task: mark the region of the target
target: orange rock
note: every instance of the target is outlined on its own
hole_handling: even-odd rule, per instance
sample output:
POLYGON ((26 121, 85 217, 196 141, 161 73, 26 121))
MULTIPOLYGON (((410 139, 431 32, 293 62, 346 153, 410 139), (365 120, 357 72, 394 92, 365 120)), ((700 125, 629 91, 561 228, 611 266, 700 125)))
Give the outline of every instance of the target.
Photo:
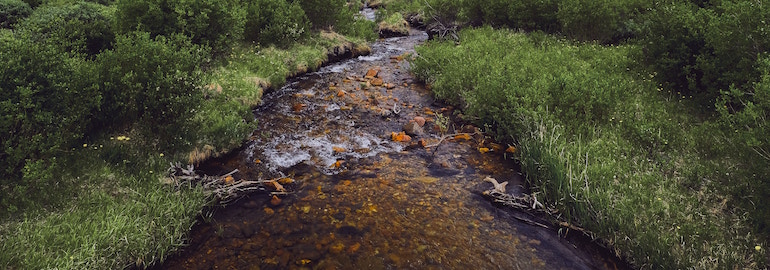
POLYGON ((300 103, 297 103, 293 105, 292 108, 294 112, 298 112, 305 108, 308 105, 300 103))
POLYGON ((255 159, 254 163, 257 164, 259 164, 263 162, 259 159, 255 159))
POLYGON ((370 79, 377 77, 378 74, 380 70, 378 69, 369 69, 366 74, 365 77, 365 78, 370 79))
POLYGON ((273 195, 271 201, 270 199, 270 204, 274 206, 277 206, 281 204, 282 200, 278 197, 275 195, 273 195))
POLYGON ((376 86, 382 86, 384 83, 382 79, 380 78, 375 78, 371 81, 371 85, 376 86))
POLYGON ((411 141, 411 137, 410 136, 405 134, 405 132, 401 132, 397 133, 393 132, 391 134, 391 140, 397 142, 409 142, 411 141))
POLYGON ((352 253, 351 254, 355 253, 360 249, 361 245, 360 243, 356 243, 352 245, 348 248, 348 253, 352 253))
POLYGON ((338 160, 329 167, 331 168, 337 168, 341 167, 341 166, 344 161, 342 160, 338 160))
POLYGON ((413 120, 421 127, 425 125, 426 120, 425 118, 420 116, 415 116, 413 120))

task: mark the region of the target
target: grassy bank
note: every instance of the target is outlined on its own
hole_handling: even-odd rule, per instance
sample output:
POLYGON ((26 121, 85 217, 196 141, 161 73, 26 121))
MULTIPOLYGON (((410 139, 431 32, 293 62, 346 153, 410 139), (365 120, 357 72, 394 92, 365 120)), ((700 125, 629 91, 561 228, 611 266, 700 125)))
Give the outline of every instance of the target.
POLYGON ((239 146, 256 127, 250 110, 257 105, 266 86, 279 87, 290 76, 316 69, 328 60, 327 54, 335 48, 346 46, 353 50, 366 51, 365 40, 357 39, 355 45, 347 38, 333 33, 313 33, 314 37, 283 49, 272 47, 259 47, 246 44, 236 47, 231 55, 225 58, 214 68, 202 75, 208 83, 200 87, 207 97, 192 119, 202 128, 194 130, 192 151, 177 151, 163 152, 153 149, 153 137, 134 130, 121 134, 107 134, 72 149, 64 156, 66 172, 57 182, 59 186, 51 186, 43 189, 63 198, 40 208, 27 208, 23 214, 6 219, 0 226, 0 267, 14 269, 107 269, 122 268, 132 264, 143 265, 161 260, 184 245, 186 235, 208 200, 200 188, 176 187, 164 182, 166 170, 170 162, 195 163, 239 146))
POLYGON ((742 160, 731 154, 730 133, 712 118, 701 116, 691 98, 660 87, 653 79, 653 75, 637 71, 633 57, 638 48, 630 45, 604 46, 569 42, 540 33, 525 34, 513 31, 482 28, 460 32, 460 43, 431 41, 417 49, 419 55, 413 62, 413 72, 430 85, 436 96, 463 108, 463 116, 503 140, 517 145, 519 158, 532 191, 549 205, 560 210, 560 218, 592 231, 638 268, 677 269, 685 268, 708 269, 761 268, 765 266, 763 238, 747 217, 747 210, 736 206, 741 199, 729 191, 723 178, 730 177, 731 185, 767 178, 742 166, 742 160))
POLYGON ((165 178, 170 162, 196 163, 238 147, 256 127, 252 111, 267 88, 281 86, 288 77, 317 69, 335 52, 361 53, 368 50, 365 42, 375 37, 375 23, 354 18, 356 8, 341 0, 294 2, 267 0, 245 2, 225 0, 171 2, 150 0, 84 2, 80 1, 34 1, 0 0, 0 14, 12 19, 0 23, 0 59, 7 64, 0 68, 0 166, 0 269, 110 269, 147 265, 161 260, 183 245, 187 233, 210 199, 197 187, 176 187, 165 178))

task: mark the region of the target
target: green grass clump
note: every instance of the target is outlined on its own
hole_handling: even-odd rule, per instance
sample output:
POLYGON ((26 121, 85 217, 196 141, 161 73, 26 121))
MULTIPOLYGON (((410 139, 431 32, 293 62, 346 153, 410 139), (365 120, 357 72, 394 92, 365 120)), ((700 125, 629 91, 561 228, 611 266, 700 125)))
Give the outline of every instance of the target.
MULTIPOLYGON (((59 181, 79 183, 78 189, 71 191, 69 201, 63 202, 61 208, 39 211, 37 216, 28 211, 25 218, 11 222, 3 222, 0 226, 0 267, 7 269, 107 269, 123 268, 135 263, 140 265, 163 259, 172 251, 184 245, 185 236, 208 200, 200 188, 176 188, 161 182, 162 176, 168 165, 168 159, 159 153, 146 156, 129 154, 141 152, 133 149, 133 142, 141 139, 128 136, 120 136, 97 146, 86 145, 81 149, 74 150, 70 160, 79 160, 71 165, 79 166, 59 181)), ((57 189, 49 192, 62 192, 57 189)))
MULTIPOLYGON (((666 95, 648 76, 634 74, 631 57, 636 48, 632 46, 604 46, 566 42, 540 33, 524 34, 511 31, 482 28, 462 31, 459 45, 448 42, 429 42, 417 49, 419 55, 413 63, 413 73, 430 84, 436 96, 462 107, 466 118, 485 128, 499 139, 518 145, 518 157, 533 192, 549 205, 560 210, 560 218, 588 229, 639 267, 661 269, 697 268, 702 269, 761 268, 764 262, 756 246, 764 246, 750 226, 745 211, 735 206, 737 199, 717 186, 724 185, 724 174, 734 172, 735 161, 711 144, 725 140, 716 123, 702 120, 686 108, 690 100, 666 95)), ((738 183, 752 179, 732 179, 738 183)))

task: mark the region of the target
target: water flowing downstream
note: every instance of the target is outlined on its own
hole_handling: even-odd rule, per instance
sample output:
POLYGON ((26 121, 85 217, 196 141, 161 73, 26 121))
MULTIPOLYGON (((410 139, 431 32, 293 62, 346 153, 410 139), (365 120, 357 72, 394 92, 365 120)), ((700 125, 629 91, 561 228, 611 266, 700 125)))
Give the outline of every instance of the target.
POLYGON ((251 194, 221 209, 192 229, 190 246, 158 267, 165 269, 561 269, 617 269, 616 262, 611 256, 601 256, 593 244, 578 247, 563 238, 553 229, 522 222, 529 214, 495 206, 480 194, 493 186, 485 178, 508 182, 506 193, 515 194, 525 193, 523 179, 504 147, 492 143, 475 127, 451 122, 454 109, 433 100, 429 92, 409 75, 407 58, 415 46, 428 38, 424 32, 414 31, 411 36, 382 40, 372 44, 373 54, 337 63, 289 81, 285 87, 267 94, 255 113, 260 126, 241 150, 203 165, 201 169, 210 174, 222 174, 238 168, 235 179, 282 179, 280 187, 251 194), (445 137, 453 133, 468 134, 445 137))

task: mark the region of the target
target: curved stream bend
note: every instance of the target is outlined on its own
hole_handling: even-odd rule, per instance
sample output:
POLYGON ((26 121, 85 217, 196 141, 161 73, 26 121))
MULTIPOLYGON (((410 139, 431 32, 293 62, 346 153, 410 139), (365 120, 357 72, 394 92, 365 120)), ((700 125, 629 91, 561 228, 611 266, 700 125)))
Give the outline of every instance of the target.
POLYGON ((253 194, 215 213, 211 222, 198 225, 192 232, 190 246, 160 267, 167 269, 404 269, 613 269, 614 261, 597 257, 560 238, 555 231, 518 222, 513 216, 523 214, 497 208, 481 197, 480 193, 492 185, 482 180, 487 177, 509 182, 507 193, 521 194, 523 182, 516 168, 503 154, 480 153, 479 147, 488 144, 482 135, 443 141, 438 148, 425 148, 419 143, 436 144, 442 134, 454 132, 475 132, 477 128, 457 126, 447 121, 452 111, 433 100, 429 92, 414 81, 403 58, 428 37, 425 33, 415 31, 411 36, 382 40, 372 45, 374 54, 333 64, 313 73, 296 78, 284 87, 265 96, 264 103, 256 111, 259 128, 243 151, 209 163, 205 167, 212 175, 238 168, 237 179, 268 179, 287 176, 295 182, 284 185, 290 194, 273 197, 266 193, 253 194), (410 127, 411 142, 396 142, 406 138, 398 134, 415 116, 428 120, 421 128, 410 127))

